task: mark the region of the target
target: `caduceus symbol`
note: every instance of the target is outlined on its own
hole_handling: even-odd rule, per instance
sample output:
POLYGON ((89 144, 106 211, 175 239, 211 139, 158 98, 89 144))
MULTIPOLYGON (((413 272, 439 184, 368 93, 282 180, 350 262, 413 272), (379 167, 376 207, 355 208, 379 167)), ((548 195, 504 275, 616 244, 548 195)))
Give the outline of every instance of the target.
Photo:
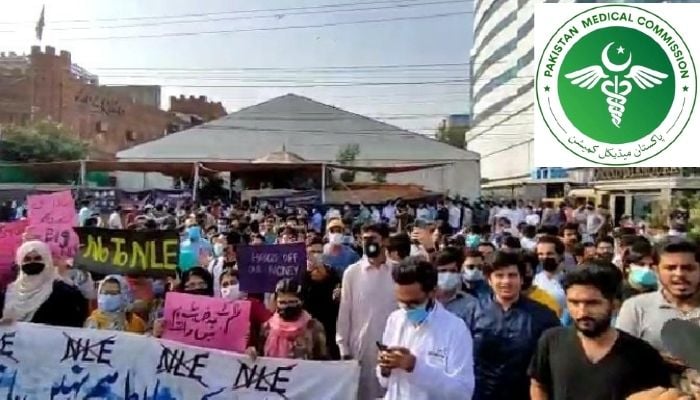
MULTIPOLYGON (((594 65, 583 68, 565 75, 573 84, 588 90, 595 88, 601 79, 606 79, 601 85, 601 91, 605 94, 612 123, 619 128, 624 114, 627 97, 633 89, 632 83, 626 79, 631 79, 639 88, 644 90, 661 84, 669 75, 640 65, 632 65, 632 55, 630 51, 626 61, 622 64, 616 64, 610 61, 608 53, 614 42, 610 42, 602 51, 601 59, 603 66, 594 65), (629 69, 626 75, 622 74, 629 69), (611 74, 613 79, 608 79, 611 74), (610 73, 606 75, 606 70, 610 73)), ((617 48, 618 54, 624 54, 625 49, 621 46, 617 48)))

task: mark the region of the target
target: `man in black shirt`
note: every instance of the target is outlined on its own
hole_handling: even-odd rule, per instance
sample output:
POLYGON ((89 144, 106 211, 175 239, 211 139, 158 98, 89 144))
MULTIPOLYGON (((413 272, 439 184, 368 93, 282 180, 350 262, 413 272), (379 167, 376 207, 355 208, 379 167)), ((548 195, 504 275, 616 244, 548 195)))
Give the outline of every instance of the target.
POLYGON ((541 338, 529 369, 531 380, 531 400, 624 400, 632 394, 655 387, 668 387, 670 383, 669 373, 659 353, 646 342, 611 327, 613 304, 621 283, 621 277, 614 265, 599 261, 570 272, 565 276, 563 285, 566 292, 568 310, 575 324, 575 328, 554 328, 545 333, 541 338))

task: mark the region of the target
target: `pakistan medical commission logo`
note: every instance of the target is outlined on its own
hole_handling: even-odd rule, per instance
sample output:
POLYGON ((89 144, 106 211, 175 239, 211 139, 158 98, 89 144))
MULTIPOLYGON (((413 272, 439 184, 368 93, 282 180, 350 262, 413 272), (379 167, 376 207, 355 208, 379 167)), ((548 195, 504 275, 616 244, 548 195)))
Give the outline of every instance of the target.
POLYGON ((546 126, 562 145, 578 156, 596 164, 613 165, 629 165, 647 160, 666 150, 683 131, 692 114, 696 97, 696 72, 692 57, 684 41, 668 23, 654 14, 638 7, 621 5, 610 5, 592 8, 567 21, 548 42, 538 64, 536 79, 536 93, 539 110, 546 126))

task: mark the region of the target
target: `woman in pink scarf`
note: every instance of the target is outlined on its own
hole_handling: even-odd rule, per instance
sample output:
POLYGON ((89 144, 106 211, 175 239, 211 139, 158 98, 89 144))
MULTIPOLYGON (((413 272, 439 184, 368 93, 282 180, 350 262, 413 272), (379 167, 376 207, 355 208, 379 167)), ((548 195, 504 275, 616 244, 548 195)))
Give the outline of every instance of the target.
POLYGON ((276 313, 263 325, 261 335, 256 347, 248 349, 247 354, 254 358, 259 354, 266 357, 294 359, 323 360, 328 359, 325 334, 322 324, 313 318, 304 309, 300 298, 301 288, 295 281, 285 279, 278 282, 275 292, 276 313))

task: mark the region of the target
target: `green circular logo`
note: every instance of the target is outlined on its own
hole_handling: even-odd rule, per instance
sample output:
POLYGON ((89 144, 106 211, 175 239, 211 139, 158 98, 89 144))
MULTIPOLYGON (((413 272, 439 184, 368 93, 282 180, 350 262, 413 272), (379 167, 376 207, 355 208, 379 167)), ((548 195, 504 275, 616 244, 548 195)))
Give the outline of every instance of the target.
POLYGON ((536 92, 539 109, 546 126, 562 145, 580 157, 597 164, 610 165, 622 165, 635 164, 654 157, 666 149, 681 134, 692 114, 696 96, 696 71, 690 52, 676 30, 658 16, 638 7, 623 5, 606 5, 592 8, 575 16, 564 24, 549 41, 539 61, 536 78, 536 92))

